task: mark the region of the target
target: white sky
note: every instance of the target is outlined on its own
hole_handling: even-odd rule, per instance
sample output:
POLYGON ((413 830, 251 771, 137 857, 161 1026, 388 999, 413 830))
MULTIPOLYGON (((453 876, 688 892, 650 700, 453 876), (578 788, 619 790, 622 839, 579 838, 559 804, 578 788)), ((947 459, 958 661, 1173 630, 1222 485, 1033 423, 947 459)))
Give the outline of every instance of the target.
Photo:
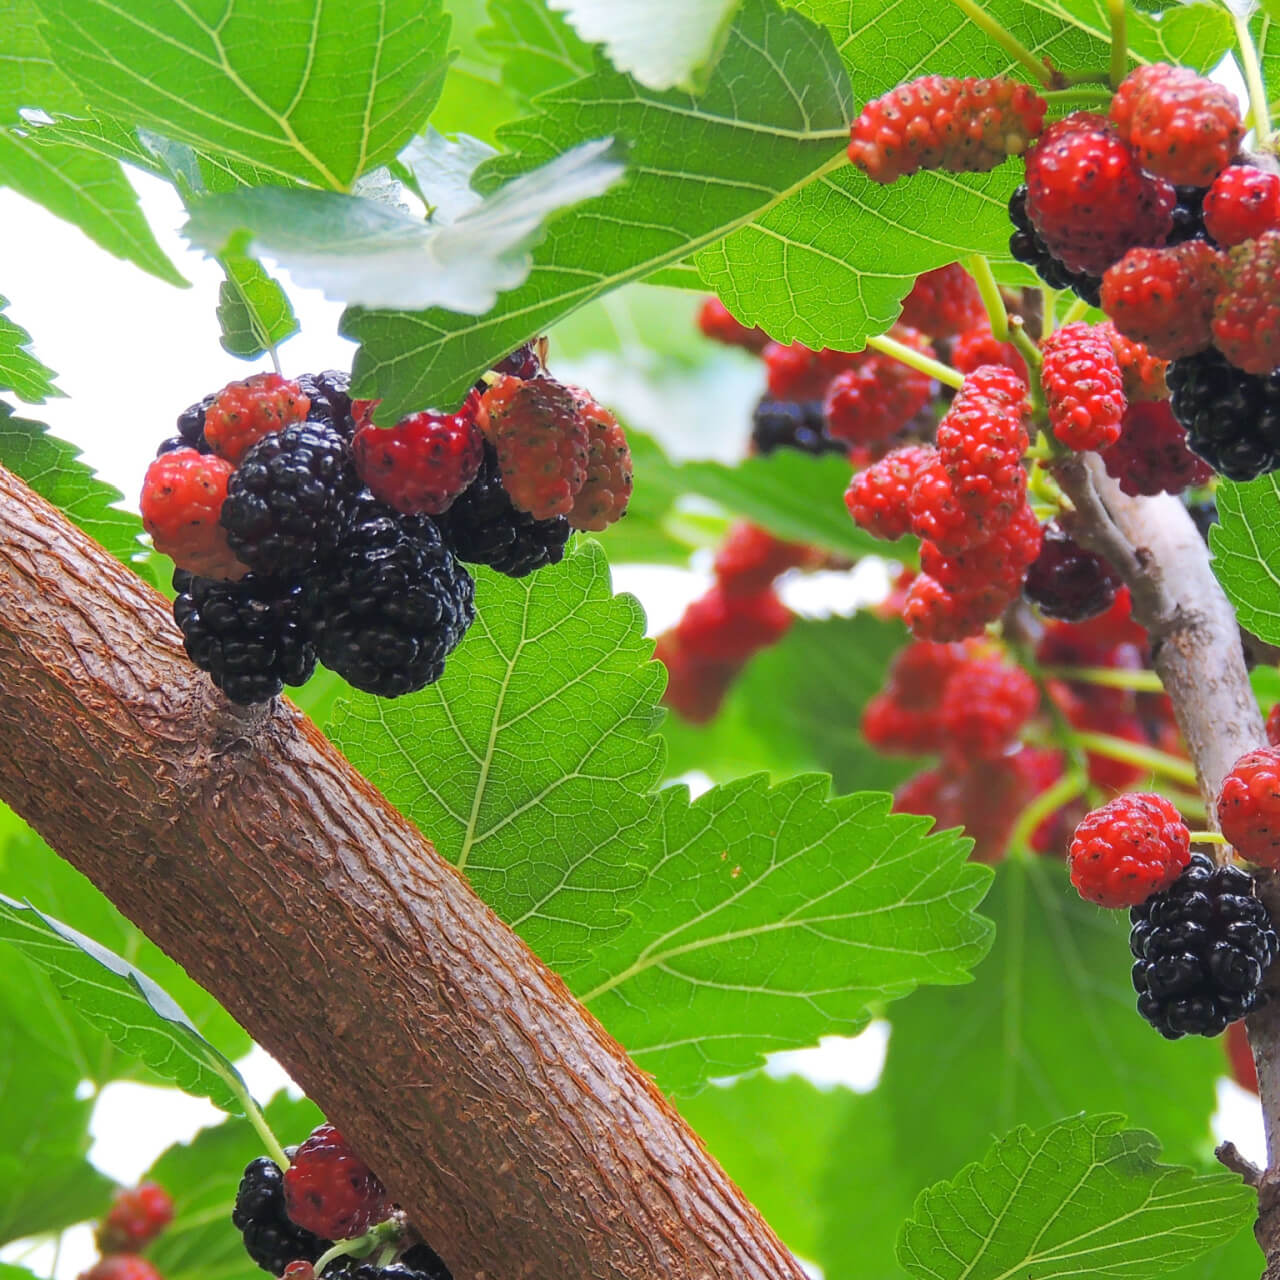
MULTIPOLYGON (((145 177, 135 177, 158 240, 194 287, 179 290, 105 254, 78 232, 8 190, 0 190, 0 293, 11 301, 6 314, 33 334, 35 354, 54 369, 67 397, 26 411, 81 447, 87 462, 123 491, 133 506, 143 473, 159 440, 173 433, 173 420, 183 407, 225 382, 268 366, 265 359, 250 365, 221 351, 214 309, 221 272, 180 240, 181 206, 169 186, 145 177)), ((92 1160, 123 1183, 133 1181, 165 1147, 220 1119, 212 1105, 172 1091, 122 1083, 105 1088, 94 1112, 92 1160)), ((878 1022, 856 1041, 830 1037, 819 1048, 775 1055, 769 1069, 777 1074, 801 1073, 822 1086, 874 1087, 884 1060, 888 1026, 878 1022)), ((340 308, 315 291, 289 288, 303 331, 280 349, 285 373, 349 366, 352 345, 335 334, 340 308)), ((614 572, 619 588, 636 592, 649 612, 651 632, 669 626, 708 582, 705 562, 700 573, 624 566, 614 572)), ((1255 1098, 1222 1079, 1214 1132, 1233 1139, 1250 1158, 1264 1161, 1260 1109, 1255 1098)), ((67 1234, 56 1269, 56 1280, 71 1280, 93 1260, 92 1235, 87 1226, 67 1234)), ((263 1101, 286 1081, 283 1071, 257 1049, 241 1066, 257 1096, 263 1101)), ((796 586, 788 601, 804 611, 830 609, 831 577, 796 586)), ((883 573, 870 567, 852 592, 845 585, 842 604, 883 592, 883 573)), ((48 1274, 53 1252, 44 1248, 23 1260, 39 1273, 48 1274)), ((746 383, 734 395, 747 404, 753 391, 746 383)), ((10 1247, 0 1257, 12 1259, 18 1251, 10 1247)))

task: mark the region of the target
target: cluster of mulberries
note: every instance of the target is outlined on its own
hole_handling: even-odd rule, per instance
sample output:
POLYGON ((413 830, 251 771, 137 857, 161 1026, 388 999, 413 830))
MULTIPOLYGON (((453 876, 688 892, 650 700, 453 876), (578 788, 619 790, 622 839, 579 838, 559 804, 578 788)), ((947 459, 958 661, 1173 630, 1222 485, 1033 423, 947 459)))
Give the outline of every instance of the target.
POLYGON ((346 375, 332 371, 291 380, 269 373, 236 382, 186 410, 146 474, 141 501, 143 521, 156 546, 176 563, 174 612, 189 656, 234 703, 257 703, 307 681, 320 662, 363 691, 393 698, 437 681, 474 617, 474 583, 464 564, 483 564, 515 578, 561 560, 571 529, 601 530, 625 513, 633 481, 627 441, 615 419, 583 392, 547 377, 532 346, 511 356, 452 412, 422 411, 385 428, 373 424, 376 401, 351 401, 346 375))
MULTIPOLYGON (((395 1209, 382 1183, 333 1126, 324 1123, 294 1150, 286 1170, 267 1157, 256 1158, 247 1165, 236 1195, 231 1218, 252 1261, 271 1275, 289 1280, 316 1280, 315 1264, 339 1241, 356 1239, 389 1219, 395 1209)), ((443 1260, 426 1243, 408 1240, 407 1233, 396 1231, 378 1239, 384 1250, 394 1241, 395 1261, 370 1263, 351 1254, 334 1257, 319 1273, 329 1280, 453 1280, 443 1260)))

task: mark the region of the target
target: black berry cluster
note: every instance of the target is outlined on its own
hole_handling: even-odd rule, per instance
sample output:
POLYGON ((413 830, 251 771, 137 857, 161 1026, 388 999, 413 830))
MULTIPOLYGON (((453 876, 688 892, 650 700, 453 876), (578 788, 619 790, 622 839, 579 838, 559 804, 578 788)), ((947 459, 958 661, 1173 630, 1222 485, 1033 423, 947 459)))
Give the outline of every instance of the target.
POLYGON ((325 1268, 324 1280, 453 1280, 451 1273, 441 1258, 425 1244, 420 1244, 407 1251, 399 1261, 386 1266, 379 1266, 371 1262, 341 1259, 325 1268))
POLYGON ((1131 950, 1135 958, 1132 974, 1139 1013, 1167 1039, 1192 1034, 1215 1036, 1258 1005, 1263 974, 1280 949, 1280 943, 1263 904, 1255 894, 1252 877, 1236 866, 1216 866, 1206 855, 1193 853, 1190 863, 1170 887, 1131 909, 1131 950))
POLYGON ((1211 349, 1171 362, 1166 374, 1173 414, 1186 429, 1188 446, 1220 473, 1233 480, 1246 481, 1280 467, 1280 368, 1265 376, 1251 374, 1235 367, 1217 350, 1211 349))
POLYGON ((783 447, 817 455, 832 453, 847 454, 848 448, 846 444, 829 436, 826 430, 826 419, 821 401, 799 402, 777 400, 766 397, 758 402, 753 412, 751 441, 754 452, 765 456, 783 447))
MULTIPOLYGON (((328 371, 301 376, 291 385, 310 401, 305 419, 248 435, 244 417, 257 411, 252 400, 225 406, 226 392, 208 396, 179 415, 177 435, 161 444, 158 456, 193 447, 206 457, 213 451, 206 435, 206 416, 219 413, 220 441, 245 431, 245 449, 232 464, 209 458, 224 469, 226 493, 214 517, 243 576, 237 579, 204 577, 178 570, 174 610, 189 656, 233 702, 258 703, 310 678, 318 660, 361 690, 389 698, 415 691, 436 680, 474 618, 474 583, 461 562, 483 564, 516 578, 561 560, 571 529, 565 517, 539 520, 514 506, 504 486, 495 451, 486 441, 480 470, 444 515, 404 514, 374 497, 357 472, 352 443, 356 428, 346 373, 328 371)), ((513 372, 532 375, 542 370, 538 351, 531 344, 502 363, 513 372)))
POLYGON ((232 1214, 232 1222, 242 1235, 245 1248, 252 1260, 261 1268, 278 1277, 289 1263, 300 1260, 314 1263, 332 1244, 293 1224, 286 1214, 282 1171, 270 1158, 261 1157, 249 1162, 239 1185, 232 1214))

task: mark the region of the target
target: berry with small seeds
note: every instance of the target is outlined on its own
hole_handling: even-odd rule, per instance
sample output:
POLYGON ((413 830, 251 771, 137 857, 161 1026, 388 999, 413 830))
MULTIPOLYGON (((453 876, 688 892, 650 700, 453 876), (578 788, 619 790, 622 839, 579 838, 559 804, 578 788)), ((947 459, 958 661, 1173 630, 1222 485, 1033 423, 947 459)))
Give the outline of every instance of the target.
POLYGON ((238 463, 247 451, 265 436, 306 418, 311 403, 298 384, 275 373, 263 373, 229 384, 214 396, 204 414, 204 434, 215 453, 233 463, 238 463))
POLYGON ((950 362, 955 369, 963 374, 971 373, 985 365, 1000 365, 1009 369, 1025 382, 1028 378, 1025 361, 1012 342, 1002 342, 996 339, 988 325, 984 323, 963 332, 956 337, 951 347, 950 362))
POLYGON ((1122 491, 1130 496, 1151 495, 1162 492, 1177 493, 1190 486, 1205 484, 1212 476, 1212 469, 1188 449, 1186 429, 1175 418, 1168 402, 1140 402, 1129 406, 1125 414, 1119 439, 1101 454, 1108 473, 1117 480, 1122 491))
POLYGON ((514 506, 503 485, 496 452, 486 441, 481 469, 469 488, 456 500, 438 522, 457 558, 465 562, 483 564, 509 577, 519 578, 546 566, 559 563, 571 532, 568 522, 563 516, 541 521, 514 506))
POLYGON ((122 1188, 115 1193, 110 1208, 96 1230, 96 1242, 101 1253, 106 1254, 137 1252, 161 1234, 173 1219, 174 1207, 170 1194, 156 1182, 145 1182, 133 1188, 122 1188))
POLYGON ((336 549, 346 511, 359 486, 345 438, 335 429, 319 421, 291 425, 262 439, 249 450, 229 480, 220 518, 232 550, 259 576, 301 572, 336 549))
POLYGON ((1009 522, 991 538, 974 547, 946 555, 929 541, 921 545, 921 569, 953 594, 969 598, 980 597, 988 600, 993 616, 1018 595, 1028 570, 1040 554, 1042 545, 1042 528, 1030 505, 1024 502, 1009 522))
POLYGON ((306 415, 308 421, 324 423, 340 433, 346 439, 350 439, 355 427, 352 411, 352 402, 349 391, 349 376, 346 372, 329 369, 316 374, 303 374, 296 379, 298 386, 309 401, 309 408, 306 415))
POLYGON ((283 1280, 316 1280, 315 1264, 305 1260, 295 1260, 290 1262, 284 1267, 283 1280))
POLYGON ((1176 183, 1207 187, 1230 162, 1238 149, 1244 131, 1235 97, 1224 85, 1200 76, 1187 68, 1160 63, 1144 65, 1132 71, 1118 87, 1109 113, 1121 137, 1130 144, 1145 170, 1176 183))
POLYGON ((748 327, 734 317, 718 298, 710 297, 702 304, 697 317, 698 328, 705 337, 725 345, 740 347, 756 353, 762 352, 771 339, 758 327, 748 327))
POLYGON ((789 448, 816 455, 832 453, 847 455, 849 446, 844 442, 831 439, 826 433, 826 424, 822 401, 794 402, 766 398, 758 402, 753 411, 751 440, 752 452, 767 456, 779 448, 789 448))
POLYGON ((731 594, 717 584, 687 607, 675 629, 675 635, 681 647, 694 657, 720 662, 743 663, 758 651, 779 641, 793 622, 793 616, 770 587, 750 594, 731 594))
POLYGON ((207 674, 230 701, 245 705, 265 701, 279 694, 284 685, 304 685, 314 671, 316 657, 304 612, 301 587, 295 582, 248 575, 235 582, 213 580, 178 571, 174 576, 174 618, 183 634, 184 646, 192 662, 207 674))
POLYGON ((1246 753, 1236 760, 1224 781, 1218 795, 1216 809, 1221 831, 1241 856, 1254 863, 1270 868, 1280 866, 1280 749, 1268 747, 1246 753))
POLYGON ((87 1270, 81 1273, 79 1280, 162 1280, 160 1273, 154 1265, 146 1259, 131 1253, 115 1253, 102 1258, 87 1270))
POLYGON ((1216 298, 1212 326, 1214 343, 1231 364, 1251 374, 1266 375, 1280 368, 1280 230, 1271 230, 1230 250, 1222 287, 1216 298))
POLYGON ((161 455, 150 464, 144 478, 140 506, 143 524, 158 551, 170 557, 178 567, 209 578, 238 579, 247 571, 247 566, 237 558, 219 521, 233 469, 223 458, 184 447, 161 455))
POLYGON ((1124 394, 1128 402, 1168 400, 1169 395, 1166 379, 1168 361, 1155 355, 1143 344, 1120 333, 1112 322, 1108 322, 1100 327, 1106 333, 1122 374, 1124 394))
POLYGON ((1041 342, 1043 361, 1041 376, 1051 430, 1059 443, 1075 451, 1099 450, 1108 447, 1118 439, 1126 406, 1123 389, 1123 379, 1108 336, 1097 327, 1084 323, 1073 323, 1056 330, 1041 342))
POLYGON ((297 1260, 313 1263, 331 1247, 331 1241, 319 1237, 293 1223, 287 1215, 282 1170, 267 1157, 259 1157, 249 1163, 239 1185, 232 1214, 232 1224, 241 1232, 247 1253, 260 1268, 276 1276, 282 1276, 289 1265, 297 1260))
POLYGON ((335 1240, 348 1239, 363 1233, 389 1215, 391 1206, 384 1186, 332 1125, 320 1125, 299 1147, 283 1177, 285 1207, 290 1220, 307 1231, 335 1240))
POLYGON ((1144 173, 1132 151, 1117 135, 1106 118, 1086 112, 1076 112, 1048 127, 1026 156, 1026 209, 1032 224, 1051 253, 1071 271, 1100 275, 1128 250, 1140 244, 1161 243, 1170 230, 1176 195, 1171 185, 1144 173))
POLYGON ((1099 305, 1100 274, 1071 271, 1050 249, 1036 229, 1027 211, 1027 188, 1025 183, 1018 186, 1011 195, 1008 206, 1009 215, 1014 227, 1009 243, 1010 253, 1014 259, 1031 267, 1044 283, 1055 289, 1070 289, 1092 306, 1099 305))
POLYGON ((976 285, 969 273, 957 262, 924 273, 917 277, 911 290, 903 301, 899 323, 934 339, 949 338, 983 323, 986 318, 986 310, 976 285))
MULTIPOLYGON (((451 1274, 437 1255, 433 1255, 436 1266, 414 1268, 407 1264, 408 1252, 400 1261, 383 1266, 349 1257, 338 1259, 326 1268, 324 1275, 335 1280, 452 1280, 451 1274)), ((420 1251, 424 1246, 416 1246, 420 1251)), ((424 1255, 418 1252, 419 1259, 424 1255)))
POLYGON ((374 426, 366 413, 359 417, 352 444, 355 468, 364 484, 381 500, 404 514, 441 515, 476 477, 483 459, 483 436, 475 421, 474 406, 470 401, 453 414, 427 410, 404 417, 391 428, 374 426))
POLYGON ((586 478, 567 516, 571 528, 600 533, 626 514, 633 486, 632 458, 625 433, 613 414, 595 401, 584 390, 573 389, 580 421, 585 425, 588 439, 587 448, 586 478))
POLYGON ((927 573, 919 573, 909 584, 902 610, 902 617, 915 639, 943 643, 956 641, 981 634, 987 624, 999 617, 1007 602, 1000 600, 993 603, 988 593, 972 596, 953 594, 927 573))
POLYGON ((926 446, 908 446, 894 451, 853 477, 844 495, 844 499, 854 523, 876 537, 893 542, 909 532, 911 527, 909 500, 918 477, 922 471, 938 460, 936 450, 926 446))
POLYGON ((673 630, 656 637, 654 658, 667 668, 667 684, 661 700, 684 720, 694 724, 705 723, 714 717, 733 682, 741 670, 741 663, 704 658, 688 652, 673 630))
POLYGON ((807 545, 781 540, 762 527, 748 523, 738 523, 732 526, 713 563, 713 569, 718 583, 728 594, 751 594, 770 586, 777 577, 791 569, 816 566, 821 560, 821 553, 807 545))
MULTIPOLYGON (((494 366, 493 372, 525 379, 541 376, 545 371, 547 340, 544 336, 526 343, 507 355, 494 366)), ((483 391, 486 384, 482 383, 478 389, 483 391)))
POLYGON ((1112 605, 1120 582, 1118 574, 1106 560, 1080 546, 1055 519, 1044 527, 1041 552, 1028 570, 1023 588, 1026 598, 1038 607, 1045 617, 1071 622, 1079 621, 1102 613, 1112 605))
POLYGON ((381 503, 366 489, 351 503, 335 555, 306 576, 304 598, 319 660, 357 689, 388 698, 413 693, 438 679, 443 672, 446 659, 461 641, 474 618, 474 587, 471 577, 456 561, 435 523, 427 516, 404 516, 381 503))
POLYGON ((207 453, 213 451, 204 434, 205 413, 215 400, 215 394, 211 393, 186 409, 177 417, 176 424, 179 436, 186 444, 202 453, 207 453))
POLYGON ((1146 901, 1152 894, 1169 887, 1190 862, 1190 834, 1177 809, 1164 797, 1154 794, 1125 794, 1088 814, 1076 829, 1068 851, 1071 881, 1082 897, 1107 908, 1134 907, 1146 901))
POLYGON ((1140 1014, 1166 1038, 1175 1039, 1187 1034, 1214 1036, 1255 1008, 1261 999, 1261 979, 1280 947, 1263 902, 1258 899, 1251 876, 1232 865, 1216 866, 1205 854, 1193 853, 1189 864, 1169 887, 1131 909, 1130 949, 1135 958, 1132 974, 1140 1014))
POLYGON ((990 760, 1000 756, 1035 712, 1040 697, 1034 681, 1021 667, 1008 664, 997 658, 978 660, 965 664, 962 676, 948 682, 938 711, 947 747, 960 758, 990 760))
MULTIPOLYGON (((823 404, 827 432, 832 438, 854 444, 872 444, 888 439, 908 424, 931 400, 934 388, 932 378, 897 359, 869 350, 865 359, 855 367, 837 374, 828 385, 823 404)), ((900 324, 890 331, 890 336, 925 355, 932 357, 936 354, 924 335, 900 324)))
POLYGON ((852 126, 848 152, 851 163, 878 183, 888 183, 921 170, 944 169, 956 172, 985 172, 1011 156, 1021 154, 1041 130, 1047 104, 1030 85, 1004 77, 985 79, 929 75, 897 87, 879 99, 868 102, 852 126))
POLYGON ((939 749, 942 742, 942 728, 936 713, 911 710, 900 705, 890 693, 882 692, 873 696, 865 705, 861 719, 862 734, 869 745, 886 754, 920 755, 939 749))
POLYGON ((1274 372, 1264 377, 1247 373, 1233 366, 1215 349, 1171 362, 1167 375, 1173 414, 1186 429, 1188 446, 1222 475, 1236 481, 1247 481, 1280 467, 1280 373, 1274 372))
POLYGON ((1011 485, 1007 490, 989 491, 979 495, 981 502, 971 499, 967 504, 960 501, 951 477, 935 451, 916 473, 908 499, 911 533, 934 544, 944 555, 954 555, 982 544, 1004 528, 1025 502, 1025 491, 1011 485))
POLYGON ((1229 248, 1258 237, 1267 231, 1280 228, 1280 175, 1249 165, 1228 166, 1217 176, 1204 199, 1204 217, 1206 230, 1221 247, 1229 248))
POLYGON ((765 362, 769 395, 780 401, 805 401, 822 400, 831 381, 836 375, 848 369, 855 368, 869 358, 870 352, 843 352, 827 348, 814 350, 797 341, 787 345, 771 341, 764 349, 763 356, 765 362))
POLYGON ((1135 248, 1107 271, 1102 281, 1101 304, 1120 333, 1146 346, 1152 354, 1171 361, 1207 349, 1213 339, 1211 326, 1215 300, 1222 284, 1223 255, 1203 241, 1192 241, 1166 249, 1135 248))
POLYGON ((586 480, 589 433, 571 389, 547 377, 523 380, 504 374, 483 394, 475 417, 479 427, 496 450, 503 483, 514 505, 540 521, 568 514, 586 480))

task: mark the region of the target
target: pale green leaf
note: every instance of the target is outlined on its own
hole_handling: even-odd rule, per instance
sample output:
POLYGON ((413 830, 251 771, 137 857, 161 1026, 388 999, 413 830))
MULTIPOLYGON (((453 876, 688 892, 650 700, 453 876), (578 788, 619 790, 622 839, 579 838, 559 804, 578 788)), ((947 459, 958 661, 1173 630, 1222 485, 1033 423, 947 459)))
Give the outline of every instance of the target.
POLYGON ((355 363, 355 389, 360 395, 381 396, 388 417, 426 404, 458 401, 480 371, 572 311, 605 292, 677 261, 782 202, 819 175, 842 164, 852 103, 848 81, 828 33, 771 0, 746 0, 703 95, 650 91, 607 67, 537 98, 538 116, 504 128, 500 139, 512 151, 485 169, 485 190, 551 159, 588 138, 620 137, 629 143, 627 184, 559 218, 533 256, 534 267, 526 283, 504 295, 491 313, 476 319, 445 311, 403 312, 351 309, 344 318, 342 331, 362 344, 355 363))
POLYGON ((999 1280, 1107 1275, 1141 1280, 1165 1274, 1235 1236, 1256 1214, 1256 1194, 1236 1176, 1226 1172, 1197 1176, 1192 1169, 1158 1164, 1159 1145, 1150 1133, 1123 1129, 1123 1116, 1092 1116, 1065 1120, 1036 1132, 1022 1126, 998 1141, 984 1159, 922 1193, 899 1241, 899 1260, 912 1275, 939 1280, 999 1280))
POLYGON ((361 0, 330 6, 318 0, 273 0, 268 13, 252 0, 204 0, 179 5, 167 0, 134 0, 124 8, 108 0, 37 0, 48 22, 43 31, 54 57, 96 112, 145 127, 208 153, 261 168, 281 179, 345 191, 365 171, 390 162, 406 141, 421 127, 440 93, 447 62, 449 23, 439 0, 361 0))
MULTIPOLYGON (((62 394, 53 384, 54 371, 42 364, 29 349, 31 341, 30 334, 6 316, 0 314, 0 391, 9 390, 28 403, 39 403, 62 394)), ((0 311, 7 307, 8 301, 0 296, 0 311)))
POLYGON ((601 45, 617 70, 634 76, 637 82, 651 88, 695 87, 703 70, 715 58, 739 0, 548 0, 548 7, 562 13, 584 42, 601 45))
POLYGON ((650 660, 652 642, 643 638, 644 616, 632 596, 612 596, 607 564, 598 545, 586 540, 557 565, 516 581, 483 569, 476 572, 476 620, 439 682, 418 694, 392 701, 362 695, 339 707, 328 733, 362 772, 430 837, 440 855, 465 872, 480 895, 550 963, 562 966, 623 927, 622 901, 640 880, 639 852, 653 817, 652 787, 661 769, 662 745, 654 733, 663 671, 650 660))
POLYGON ((31 907, 0 894, 0 941, 12 944, 51 975, 61 994, 92 1022, 102 1028, 122 1051, 142 1059, 152 1070, 191 1094, 206 1097, 226 1111, 237 1112, 241 1107, 230 1081, 236 1079, 235 1068, 201 1036, 188 1017, 165 991, 132 964, 74 930, 31 907))
POLYGON ((582 41, 560 14, 552 12, 541 0, 492 0, 489 9, 491 24, 478 32, 478 40, 502 65, 501 82, 509 94, 527 105, 540 94, 562 87, 592 73, 595 68, 595 58, 591 48, 582 41))
POLYGON ((583 144, 515 179, 486 199, 478 196, 451 221, 438 217, 428 221, 380 202, 339 193, 279 188, 251 188, 211 196, 194 203, 183 234, 213 254, 241 250, 272 256, 301 284, 319 288, 331 299, 379 307, 443 306, 477 316, 492 307, 500 294, 522 284, 531 269, 530 245, 543 234, 545 222, 564 209, 602 194, 617 183, 625 170, 608 138, 583 144))
POLYGON ((226 277, 219 288, 217 315, 221 331, 220 345, 231 354, 246 359, 253 359, 276 347, 299 331, 299 324, 283 289, 258 263, 250 259, 231 256, 221 260, 226 277))
POLYGON ((1280 475, 1272 474, 1244 483, 1221 480, 1216 495, 1220 522, 1209 531, 1214 570, 1244 629, 1270 644, 1280 643, 1280 475))
POLYGON ((867 1024, 872 1004, 901 999, 922 984, 950 986, 970 981, 969 971, 991 946, 991 924, 974 913, 990 881, 990 870, 966 860, 968 842, 957 832, 926 836, 929 820, 889 813, 890 796, 873 792, 829 799, 829 778, 807 774, 773 787, 759 774, 714 788, 691 802, 684 786, 661 792, 659 823, 647 842, 648 875, 628 909, 633 921, 626 931, 596 948, 590 960, 565 975, 573 991, 668 1092, 693 1091, 712 1077, 753 1068, 765 1052, 814 1043, 825 1034, 852 1034, 867 1024))
POLYGON ((0 129, 0 185, 8 186, 80 229, 103 249, 140 267, 163 280, 183 287, 187 283, 158 245, 141 209, 134 189, 117 161, 73 141, 42 138, 45 130, 0 129))
POLYGON ((412 174, 416 188, 434 218, 451 223, 481 203, 483 198, 471 186, 472 177, 481 164, 497 155, 495 148, 465 133, 450 139, 429 126, 426 132, 413 138, 400 154, 399 160, 412 174))
POLYGON ((6 466, 119 559, 137 570, 145 554, 138 540, 143 528, 137 515, 121 510, 115 505, 123 498, 119 491, 98 478, 79 458, 79 449, 51 435, 43 424, 15 417, 12 408, 0 400, 0 465, 6 466))
POLYGON ((35 0, 5 0, 0 9, 0 125, 18 123, 21 109, 37 109, 49 114, 82 111, 83 104, 76 89, 54 62, 38 27, 39 11, 35 0))

